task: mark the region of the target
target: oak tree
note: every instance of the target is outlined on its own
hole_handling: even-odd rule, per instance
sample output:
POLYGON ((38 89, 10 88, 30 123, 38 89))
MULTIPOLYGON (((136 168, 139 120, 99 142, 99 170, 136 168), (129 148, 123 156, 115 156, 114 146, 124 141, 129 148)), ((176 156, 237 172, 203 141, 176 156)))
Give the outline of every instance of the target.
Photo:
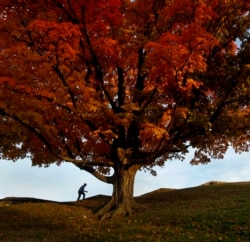
POLYGON ((250 139, 250 0, 99 0, 1 0, 0 8, 0 158, 14 160, 29 157, 34 165, 48 165, 52 163, 70 162, 101 180, 113 185, 113 193, 111 201, 96 214, 102 218, 130 214, 139 207, 133 197, 133 189, 136 172, 141 169, 149 170, 154 174, 153 166, 163 166, 166 161, 174 158, 182 159, 191 147, 195 150, 195 155, 190 164, 208 163, 212 158, 222 158, 230 145, 238 152, 249 151, 250 139))

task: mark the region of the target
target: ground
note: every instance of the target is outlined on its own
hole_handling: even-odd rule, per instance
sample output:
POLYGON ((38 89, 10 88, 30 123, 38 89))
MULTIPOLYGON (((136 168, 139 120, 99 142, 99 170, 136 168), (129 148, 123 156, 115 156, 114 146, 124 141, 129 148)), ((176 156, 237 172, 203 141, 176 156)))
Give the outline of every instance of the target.
POLYGON ((137 202, 144 205, 146 209, 130 217, 101 221, 94 216, 94 212, 111 198, 101 195, 77 202, 66 202, 68 203, 49 201, 32 198, 8 198, 0 200, 0 241, 44 241, 42 242, 51 241, 250 241, 250 182, 236 183, 223 183, 211 182, 204 185, 192 188, 176 190, 162 188, 139 197, 135 197, 137 202))

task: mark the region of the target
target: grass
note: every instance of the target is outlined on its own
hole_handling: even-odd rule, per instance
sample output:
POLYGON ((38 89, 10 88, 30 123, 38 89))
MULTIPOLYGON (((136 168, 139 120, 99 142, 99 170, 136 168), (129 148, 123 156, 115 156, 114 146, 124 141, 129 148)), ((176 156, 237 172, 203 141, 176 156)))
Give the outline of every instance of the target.
POLYGON ((138 213, 131 217, 126 217, 115 220, 100 221, 95 219, 92 211, 106 202, 109 198, 101 195, 78 202, 60 203, 42 200, 23 198, 7 198, 0 201, 0 241, 45 241, 119 241, 143 241, 147 242, 154 241, 195 241, 199 242, 204 241, 250 241, 250 182, 243 182, 241 183, 215 183, 192 188, 177 190, 160 189, 136 198, 137 201, 145 205, 147 209, 138 213))

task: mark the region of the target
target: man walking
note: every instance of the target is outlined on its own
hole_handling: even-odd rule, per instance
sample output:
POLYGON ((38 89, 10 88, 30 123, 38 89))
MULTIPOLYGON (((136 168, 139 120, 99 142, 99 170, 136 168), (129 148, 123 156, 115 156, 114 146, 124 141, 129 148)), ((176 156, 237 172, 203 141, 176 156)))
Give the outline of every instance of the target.
POLYGON ((83 199, 85 199, 85 193, 89 191, 85 191, 85 188, 87 185, 85 182, 84 185, 81 186, 78 191, 78 197, 77 201, 79 201, 81 196, 82 195, 83 195, 83 199))

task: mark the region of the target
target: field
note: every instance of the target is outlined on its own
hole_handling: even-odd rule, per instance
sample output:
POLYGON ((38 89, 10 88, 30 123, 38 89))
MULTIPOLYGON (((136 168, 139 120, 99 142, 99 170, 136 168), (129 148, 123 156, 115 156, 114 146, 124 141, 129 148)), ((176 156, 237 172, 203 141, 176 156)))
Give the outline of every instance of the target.
POLYGON ((165 189, 160 189, 136 198, 139 203, 145 205, 145 209, 131 217, 126 217, 115 220, 109 220, 101 221, 96 219, 93 214, 94 210, 106 202, 109 198, 101 195, 78 202, 72 202, 62 203, 50 201, 40 200, 33 198, 8 198, 0 200, 0 241, 6 242, 22 241, 20 242, 39 241, 70 241, 74 242, 83 241, 143 241, 147 242, 154 241, 195 241, 199 242, 204 241, 250 241, 250 182, 242 182, 240 183, 210 183, 197 187, 177 190, 165 189))

